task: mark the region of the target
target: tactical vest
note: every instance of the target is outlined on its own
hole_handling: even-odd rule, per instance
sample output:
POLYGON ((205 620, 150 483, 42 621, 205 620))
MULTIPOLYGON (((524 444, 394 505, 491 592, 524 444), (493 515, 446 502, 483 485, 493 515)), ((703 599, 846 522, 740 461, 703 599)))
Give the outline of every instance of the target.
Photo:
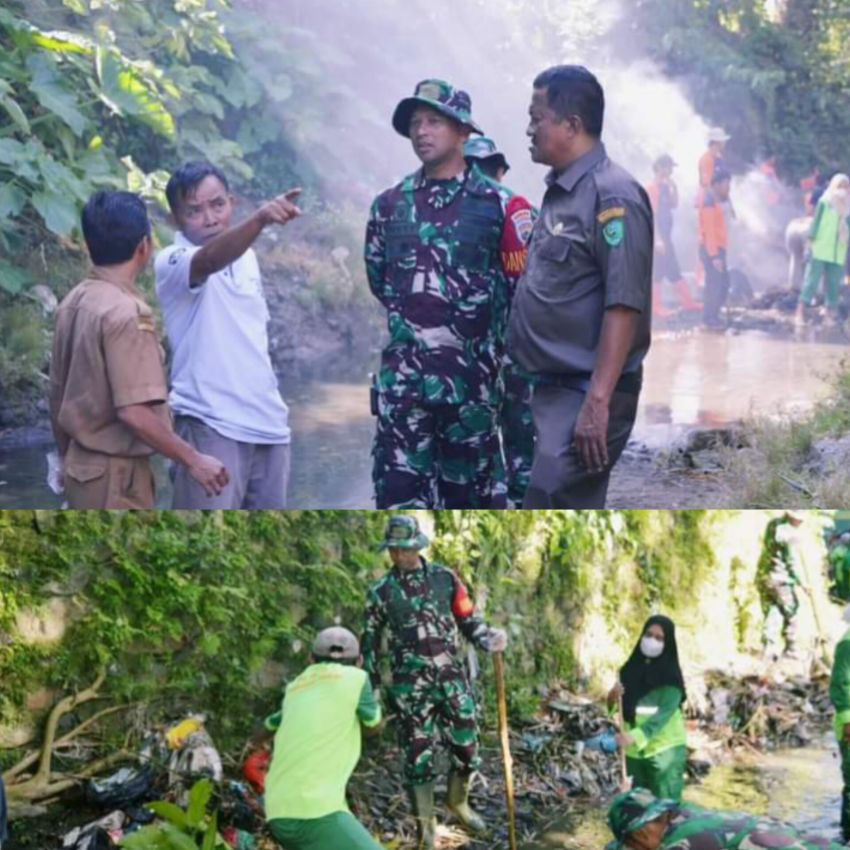
POLYGON ((503 214, 500 197, 497 193, 488 192, 477 171, 473 167, 460 191, 460 200, 452 202, 452 206, 459 204, 456 224, 439 224, 418 221, 414 192, 417 175, 410 175, 403 181, 401 195, 385 228, 385 248, 388 274, 395 278, 394 271, 411 271, 418 265, 427 269, 429 264, 424 256, 420 256, 420 250, 427 249, 428 243, 435 235, 443 235, 445 242, 451 246, 448 260, 453 268, 484 276, 498 267, 503 221, 503 214))

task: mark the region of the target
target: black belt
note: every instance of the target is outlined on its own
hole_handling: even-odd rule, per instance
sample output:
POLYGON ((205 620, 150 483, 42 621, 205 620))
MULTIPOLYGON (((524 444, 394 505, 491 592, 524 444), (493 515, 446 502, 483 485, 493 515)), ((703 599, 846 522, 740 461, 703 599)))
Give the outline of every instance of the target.
MULTIPOLYGON (((590 391, 591 373, 536 373, 535 378, 541 383, 577 390, 586 393, 590 391)), ((642 368, 636 371, 622 374, 615 386, 614 391, 634 395, 639 395, 642 385, 642 368)))

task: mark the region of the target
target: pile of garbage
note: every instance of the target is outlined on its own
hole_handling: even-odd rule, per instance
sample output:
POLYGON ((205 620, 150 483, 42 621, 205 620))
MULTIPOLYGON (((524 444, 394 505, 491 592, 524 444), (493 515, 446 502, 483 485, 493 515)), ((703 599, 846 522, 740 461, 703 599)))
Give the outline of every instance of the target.
MULTIPOLYGON (((107 850, 134 833, 158 821, 155 800, 166 800, 186 809, 196 782, 205 776, 215 785, 219 832, 233 850, 270 850, 277 846, 265 833, 261 794, 271 755, 264 745, 251 750, 239 763, 239 781, 225 779, 222 760, 199 714, 146 735, 135 765, 122 768, 106 779, 89 781, 85 791, 86 802, 99 816, 62 836, 62 850, 107 850)), ((518 839, 531 840, 544 824, 564 815, 574 801, 608 797, 617 791, 621 782, 615 725, 601 704, 557 686, 542 691, 541 707, 533 718, 514 724, 510 733, 518 839)), ((802 746, 822 736, 831 718, 827 676, 737 676, 713 670, 702 677, 688 679, 689 773, 698 778, 728 754, 728 748, 763 749, 776 746, 802 746)), ((379 738, 366 740, 363 757, 349 785, 351 810, 385 846, 415 846, 415 825, 403 778, 403 754, 390 727, 379 738)), ((471 790, 471 802, 492 828, 484 841, 476 841, 453 823, 445 807, 440 810, 440 847, 508 847, 503 762, 497 737, 491 732, 485 734, 481 746, 482 766, 471 790)), ((446 753, 438 757, 437 804, 445 800, 446 753)))
MULTIPOLYGON (((615 729, 601 705, 557 687, 544 693, 541 709, 533 719, 512 729, 510 735, 516 805, 516 829, 520 843, 531 839, 546 821, 561 815, 574 799, 610 795, 617 790, 620 780, 618 758, 609 752, 615 729)), ((369 745, 350 785, 353 812, 381 842, 388 846, 415 846, 415 827, 403 780, 403 756, 389 729, 378 743, 369 745)), ((470 794, 472 806, 483 815, 492 829, 485 841, 477 842, 451 824, 451 817, 443 806, 440 813, 440 847, 458 846, 499 848, 508 846, 504 778, 501 753, 496 738, 485 735, 481 747, 482 767, 470 794)), ((437 805, 445 798, 445 779, 449 764, 438 761, 437 805)))
POLYGON ((829 680, 825 672, 812 676, 772 677, 768 675, 751 675, 735 677, 721 671, 710 671, 704 677, 702 687, 689 687, 690 704, 695 707, 694 714, 700 728, 709 736, 725 740, 728 746, 763 749, 781 746, 792 747, 803 746, 823 736, 833 714, 828 692, 829 680))
POLYGON ((182 808, 188 807, 191 790, 200 779, 207 778, 219 789, 218 820, 222 836, 234 850, 261 850, 256 838, 263 825, 263 813, 260 799, 248 783, 225 781, 221 757, 204 725, 204 715, 192 715, 174 724, 149 733, 142 743, 135 765, 122 767, 107 778, 89 781, 84 788, 85 805, 92 810, 106 813, 65 833, 61 839, 62 850, 108 850, 157 820, 155 801, 165 801, 182 808))

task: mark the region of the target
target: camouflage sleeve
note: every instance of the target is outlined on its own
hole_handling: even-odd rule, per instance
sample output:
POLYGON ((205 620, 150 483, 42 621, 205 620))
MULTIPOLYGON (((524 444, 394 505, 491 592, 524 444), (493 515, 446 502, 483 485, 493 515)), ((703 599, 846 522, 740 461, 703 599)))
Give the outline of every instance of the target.
POLYGON ((465 638, 482 649, 487 649, 485 645, 489 629, 483 619, 476 615, 474 605, 464 584, 457 574, 452 572, 455 586, 452 603, 452 611, 459 629, 465 638))
POLYGON ((388 291, 386 276, 385 227, 385 219, 381 212, 380 205, 380 198, 376 198, 371 207, 365 238, 364 257, 367 276, 371 292, 384 306, 388 306, 388 300, 392 294, 388 291))
POLYGON ((368 675, 373 688, 380 688, 381 680, 379 652, 382 634, 386 622, 384 606, 382 601, 374 588, 370 588, 367 594, 364 629, 361 640, 361 648, 363 659, 363 668, 368 675))
POLYGON ((506 202, 503 230, 500 243, 500 250, 503 269, 509 281, 512 296, 516 284, 525 268, 528 252, 528 246, 533 226, 537 213, 529 202, 523 196, 515 195, 506 202))

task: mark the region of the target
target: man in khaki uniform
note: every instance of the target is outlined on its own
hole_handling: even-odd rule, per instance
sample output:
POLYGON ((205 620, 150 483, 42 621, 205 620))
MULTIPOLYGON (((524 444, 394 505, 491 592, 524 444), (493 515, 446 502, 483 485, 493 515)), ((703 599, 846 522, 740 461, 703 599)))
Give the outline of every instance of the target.
POLYGON ((150 262, 152 248, 149 223, 143 201, 129 192, 97 192, 83 210, 82 228, 93 265, 90 275, 68 294, 58 309, 50 373, 50 410, 53 429, 63 467, 64 484, 69 506, 77 509, 154 508, 155 494, 149 459, 155 450, 183 465, 210 496, 217 494, 228 482, 228 473, 217 459, 199 453, 174 433, 167 404, 167 390, 162 351, 158 341, 152 312, 135 288, 135 280, 150 262))

